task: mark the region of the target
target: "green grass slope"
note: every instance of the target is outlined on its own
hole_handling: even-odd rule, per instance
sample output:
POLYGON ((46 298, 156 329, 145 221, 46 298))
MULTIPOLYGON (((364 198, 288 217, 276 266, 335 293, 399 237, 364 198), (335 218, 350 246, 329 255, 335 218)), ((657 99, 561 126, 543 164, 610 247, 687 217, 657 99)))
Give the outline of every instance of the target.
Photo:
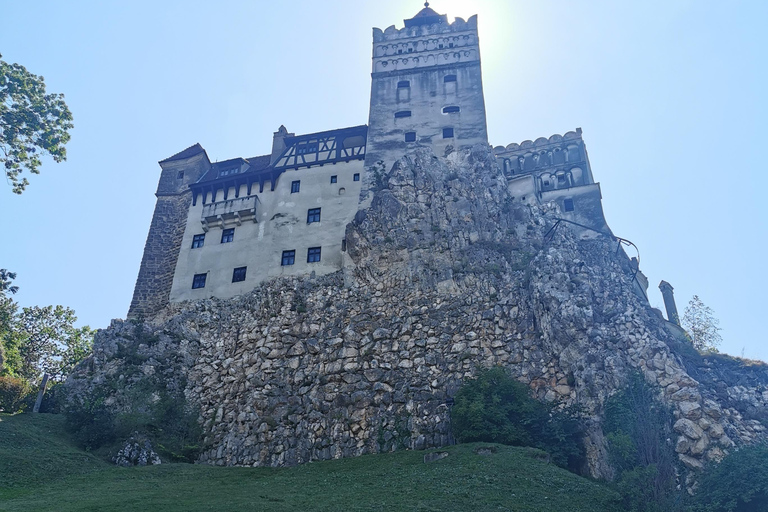
POLYGON ((199 465, 172 464, 142 468, 117 468, 73 447, 66 437, 60 417, 47 415, 0 415, 0 511, 216 511, 220 510, 307 511, 475 511, 597 512, 617 510, 615 494, 605 486, 571 474, 543 460, 540 451, 496 445, 491 455, 477 455, 478 444, 459 445, 447 448, 448 458, 428 463, 423 462, 424 452, 405 451, 394 453, 312 463, 292 468, 224 468, 199 465))

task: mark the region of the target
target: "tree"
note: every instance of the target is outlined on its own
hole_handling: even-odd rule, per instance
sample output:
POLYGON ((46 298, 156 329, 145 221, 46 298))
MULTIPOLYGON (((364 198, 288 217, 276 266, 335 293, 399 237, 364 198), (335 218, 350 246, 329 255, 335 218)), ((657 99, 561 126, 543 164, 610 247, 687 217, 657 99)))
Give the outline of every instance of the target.
POLYGON ((583 462, 584 452, 582 440, 584 425, 573 411, 556 409, 555 404, 545 404, 530 396, 530 389, 510 376, 506 369, 498 367, 478 371, 477 379, 465 381, 455 396, 455 404, 451 412, 453 431, 459 442, 492 442, 520 446, 532 446, 548 451, 554 464, 576 471, 583 462))
POLYGON ((55 380, 59 380, 68 374, 78 362, 85 358, 91 352, 93 332, 88 326, 80 328, 73 327, 77 319, 73 310, 59 305, 43 307, 25 307, 17 318, 17 327, 22 339, 19 348, 21 360, 20 376, 32 381, 45 372, 55 380))
POLYGON ((15 194, 21 194, 29 183, 26 177, 21 176, 24 171, 38 175, 42 155, 50 155, 56 163, 66 160, 66 151, 65 146, 70 139, 69 130, 73 128, 72 115, 65 102, 63 94, 46 94, 44 78, 31 73, 19 64, 8 64, 0 59, 0 162, 5 166, 5 174, 12 187, 15 194))
POLYGON ((18 291, 18 287, 12 285, 12 280, 16 278, 16 274, 5 269, 0 269, 0 376, 4 375, 4 368, 7 357, 6 353, 5 346, 9 341, 12 334, 11 323, 17 309, 16 304, 13 300, 6 296, 6 293, 14 294, 18 291))
POLYGON ((694 295, 685 310, 682 321, 682 326, 688 333, 695 348, 702 352, 717 352, 717 347, 722 343, 722 338, 720 334, 719 320, 715 317, 714 312, 711 308, 705 305, 697 295, 694 295))
POLYGON ((768 446, 764 444, 750 446, 744 446, 727 456, 721 463, 716 465, 703 474, 696 497, 694 511, 699 512, 768 512, 768 446))
POLYGON ((658 399, 656 391, 646 383, 641 373, 634 373, 629 376, 627 386, 606 400, 604 429, 608 443, 610 460, 616 471, 615 485, 622 497, 623 510, 635 512, 668 512, 680 509, 681 496, 676 489, 676 454, 670 440, 673 436, 672 425, 673 416, 669 408, 658 399))

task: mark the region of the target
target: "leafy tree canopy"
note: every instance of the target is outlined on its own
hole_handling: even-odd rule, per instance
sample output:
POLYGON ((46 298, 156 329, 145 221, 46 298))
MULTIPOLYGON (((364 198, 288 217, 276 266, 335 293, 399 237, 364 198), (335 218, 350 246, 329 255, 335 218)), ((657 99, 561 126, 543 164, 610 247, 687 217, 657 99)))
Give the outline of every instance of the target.
POLYGON ((575 471, 579 469, 584 457, 582 438, 585 426, 574 411, 560 410, 553 404, 542 403, 530 396, 530 388, 512 378, 503 367, 495 367, 479 371, 476 379, 466 381, 457 392, 451 415, 454 433, 460 442, 473 442, 480 441, 521 446, 533 446, 549 452, 554 463, 575 471))
POLYGON ((41 157, 46 154, 51 156, 55 162, 61 162, 67 159, 65 146, 70 139, 69 130, 73 128, 72 115, 65 102, 63 94, 47 94, 43 77, 32 74, 19 64, 10 64, 0 59, 0 163, 4 165, 5 173, 14 193, 21 194, 29 183, 22 173, 38 174, 42 163, 41 157))
POLYGON ((722 342, 722 338, 720 334, 719 320, 715 317, 714 312, 711 308, 705 305, 697 295, 694 295, 685 310, 682 321, 682 326, 688 333, 695 348, 701 352, 718 352, 717 348, 722 342))

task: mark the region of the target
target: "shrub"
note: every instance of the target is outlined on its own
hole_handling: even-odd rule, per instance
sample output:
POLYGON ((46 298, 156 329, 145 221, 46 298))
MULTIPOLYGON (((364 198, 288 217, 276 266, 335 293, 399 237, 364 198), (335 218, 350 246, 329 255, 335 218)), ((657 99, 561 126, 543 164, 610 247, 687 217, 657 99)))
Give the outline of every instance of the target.
POLYGON ((145 379, 134 383, 131 387, 123 391, 118 405, 116 401, 107 407, 107 397, 114 393, 114 388, 103 386, 92 389, 88 396, 77 403, 71 403, 66 412, 66 424, 76 441, 86 450, 95 450, 109 446, 128 438, 137 431, 147 436, 156 450, 163 458, 176 462, 194 462, 200 452, 202 431, 198 423, 198 412, 189 407, 182 392, 171 393, 153 379, 145 379))
POLYGON ((604 429, 609 446, 609 456, 616 472, 615 485, 622 497, 624 510, 642 512, 663 512, 680 510, 682 497, 677 488, 676 454, 671 443, 672 433, 672 414, 668 407, 658 400, 654 391, 637 372, 630 376, 627 386, 607 400, 604 429))
POLYGON ((26 380, 10 376, 0 377, 0 411, 7 413, 13 413, 20 412, 26 409, 28 405, 28 399, 34 392, 26 380))
POLYGON ((719 464, 705 472, 700 483, 693 509, 697 512, 768 512, 768 446, 764 445, 745 447, 729 455, 719 464))
POLYGON ((584 429, 582 423, 572 411, 557 411, 551 406, 538 401, 531 397, 529 387, 513 379, 501 366, 489 369, 480 370, 476 379, 465 382, 457 392, 451 418, 455 437, 461 442, 492 442, 509 445, 537 447, 550 453, 553 462, 575 471, 581 464, 585 455, 581 440, 584 429))

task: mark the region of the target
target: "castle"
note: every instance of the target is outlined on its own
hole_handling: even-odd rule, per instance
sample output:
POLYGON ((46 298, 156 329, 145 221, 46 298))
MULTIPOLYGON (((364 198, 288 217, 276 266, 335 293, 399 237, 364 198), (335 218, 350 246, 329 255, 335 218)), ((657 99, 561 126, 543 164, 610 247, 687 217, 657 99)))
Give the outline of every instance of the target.
MULTIPOLYGON (((212 163, 199 143, 159 162, 161 169, 156 204, 128 317, 148 317, 171 302, 213 297, 228 298, 246 293, 265 280, 279 276, 322 275, 340 270, 344 266, 345 228, 358 211, 369 207, 378 172, 388 171, 396 160, 418 147, 429 147, 440 159, 477 144, 488 145, 478 33, 477 16, 448 22, 447 16, 433 11, 427 2, 420 12, 404 22, 404 28, 373 29, 372 78, 368 124, 296 136, 282 126, 274 133, 271 154, 212 163)), ((563 219, 598 232, 609 232, 603 216, 599 184, 594 182, 581 129, 493 149, 514 200, 530 204, 557 203, 563 219)))

